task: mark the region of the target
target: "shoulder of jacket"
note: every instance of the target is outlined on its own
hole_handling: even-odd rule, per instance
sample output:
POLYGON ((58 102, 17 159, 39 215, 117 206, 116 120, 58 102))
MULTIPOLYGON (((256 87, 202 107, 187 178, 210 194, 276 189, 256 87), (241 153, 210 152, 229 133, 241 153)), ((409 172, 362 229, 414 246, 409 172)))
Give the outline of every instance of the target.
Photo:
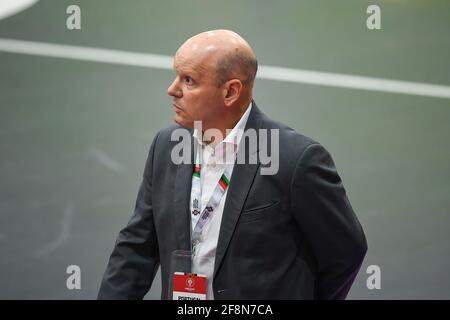
POLYGON ((292 128, 280 122, 271 119, 264 115, 262 127, 270 130, 274 129, 278 129, 279 131, 280 147, 284 146, 288 148, 288 150, 294 150, 293 156, 297 158, 311 145, 319 145, 320 143, 313 139, 309 137, 298 132, 292 128))

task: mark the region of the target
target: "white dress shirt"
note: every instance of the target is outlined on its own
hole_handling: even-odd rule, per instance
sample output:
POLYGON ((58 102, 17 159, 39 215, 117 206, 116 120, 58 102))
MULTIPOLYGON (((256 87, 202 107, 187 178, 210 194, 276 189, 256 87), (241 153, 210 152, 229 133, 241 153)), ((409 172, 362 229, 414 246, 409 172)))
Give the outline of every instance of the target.
MULTIPOLYGON (((227 165, 231 165, 230 176, 230 180, 239 144, 244 130, 252 107, 251 102, 249 106, 238 122, 222 142, 214 146, 210 146, 203 143, 200 132, 194 129, 193 136, 199 144, 196 157, 202 157, 200 176, 201 192, 201 208, 200 212, 203 212, 227 165)), ((201 237, 196 249, 196 253, 193 257, 192 264, 192 272, 207 276, 207 299, 210 300, 214 299, 212 287, 212 283, 214 270, 215 257, 223 211, 228 189, 222 197, 218 206, 211 218, 205 225, 202 231, 201 237)), ((201 214, 194 217, 191 215, 191 234, 201 214)), ((192 198, 190 204, 190 210, 192 213, 192 198)))

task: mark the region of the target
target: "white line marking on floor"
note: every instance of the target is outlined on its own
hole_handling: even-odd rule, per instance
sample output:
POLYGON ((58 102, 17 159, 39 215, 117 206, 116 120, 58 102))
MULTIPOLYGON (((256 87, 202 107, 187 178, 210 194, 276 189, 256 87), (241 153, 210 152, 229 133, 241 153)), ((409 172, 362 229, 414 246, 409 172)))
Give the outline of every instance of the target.
POLYGON ((104 152, 98 148, 96 147, 90 147, 88 151, 89 154, 99 163, 109 169, 117 173, 122 173, 126 170, 124 166, 115 160, 113 159, 104 152))
POLYGON ((262 66, 258 71, 260 79, 276 80, 288 82, 304 83, 327 86, 354 89, 414 95, 434 97, 445 98, 450 98, 450 86, 437 85, 424 83, 384 79, 342 74, 321 72, 266 66, 262 66))
MULTIPOLYGON (((450 99, 450 86, 379 78, 368 77, 334 73, 312 71, 299 69, 284 68, 271 66, 260 66, 257 78, 261 79, 317 85, 362 90, 434 97, 450 99)), ((0 39, 0 51, 14 53, 26 54, 50 57, 106 63, 162 69, 172 70, 173 57, 171 56, 114 50, 66 45, 8 39, 0 39)))
POLYGON ((70 233, 71 224, 72 224, 74 208, 71 204, 68 204, 65 209, 64 209, 60 227, 60 233, 56 239, 39 250, 33 254, 36 256, 40 256, 52 253, 53 252, 64 245, 69 237, 70 233))
POLYGON ((0 20, 16 14, 27 9, 36 3, 37 3, 38 0, 0 0, 0 20))
POLYGON ((169 56, 114 50, 75 46, 55 44, 28 41, 5 39, 0 39, 0 51, 51 57, 78 60, 135 66, 164 69, 172 69, 173 58, 169 56))

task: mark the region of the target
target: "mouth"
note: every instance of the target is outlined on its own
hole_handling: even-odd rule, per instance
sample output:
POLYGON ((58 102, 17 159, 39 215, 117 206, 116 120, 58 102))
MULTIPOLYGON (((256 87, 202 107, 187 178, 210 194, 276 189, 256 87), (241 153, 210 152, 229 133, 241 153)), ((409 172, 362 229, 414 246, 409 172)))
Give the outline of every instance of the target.
POLYGON ((172 106, 173 104, 173 108, 176 113, 181 112, 179 111, 183 111, 183 109, 179 106, 177 104, 173 103, 172 106))

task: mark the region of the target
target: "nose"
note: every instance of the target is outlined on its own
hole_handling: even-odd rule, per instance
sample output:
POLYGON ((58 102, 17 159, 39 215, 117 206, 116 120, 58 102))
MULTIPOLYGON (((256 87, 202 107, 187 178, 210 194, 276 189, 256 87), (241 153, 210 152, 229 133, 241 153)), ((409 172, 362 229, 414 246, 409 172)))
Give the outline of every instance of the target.
POLYGON ((169 96, 178 97, 176 98, 181 98, 182 94, 182 91, 179 89, 178 84, 178 77, 175 78, 175 79, 169 87, 167 92, 169 96))

